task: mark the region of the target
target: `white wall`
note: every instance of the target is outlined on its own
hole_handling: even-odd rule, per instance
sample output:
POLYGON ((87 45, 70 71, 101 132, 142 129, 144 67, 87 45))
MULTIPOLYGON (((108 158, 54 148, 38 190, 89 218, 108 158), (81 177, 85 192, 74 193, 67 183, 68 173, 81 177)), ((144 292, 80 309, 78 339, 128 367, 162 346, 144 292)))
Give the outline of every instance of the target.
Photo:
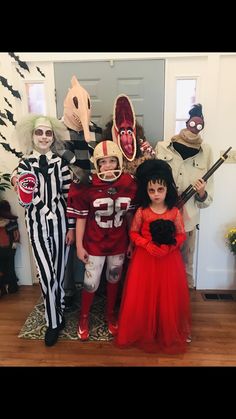
MULTIPOLYGON (((22 61, 26 61, 30 69, 30 73, 23 71, 27 80, 44 80, 37 71, 36 65, 46 74, 47 114, 56 115, 54 92, 54 86, 53 61, 78 61, 101 60, 166 58, 165 109, 165 119, 164 130, 166 139, 173 135, 175 127, 175 81, 177 76, 198 76, 198 83, 197 100, 202 103, 205 117, 205 127, 203 133, 204 141, 209 143, 213 147, 215 161, 219 158, 220 152, 231 146, 236 149, 234 135, 235 131, 234 127, 236 120, 236 53, 218 53, 88 53, 16 53, 22 61)), ((235 165, 224 163, 215 174, 215 190, 214 203, 207 209, 201 210, 201 226, 199 238, 199 245, 197 271, 197 288, 202 289, 236 289, 236 280, 234 259, 225 246, 224 235, 228 226, 236 225, 236 196, 233 185, 235 174, 235 165)), ((27 110, 24 88, 24 81, 15 70, 15 61, 6 53, 0 53, 0 75, 4 76, 23 95, 23 100, 15 99, 0 83, 0 110, 4 111, 5 103, 2 96, 7 96, 14 105, 13 112, 17 121, 27 110)), ((24 238, 21 247, 19 262, 24 266, 25 272, 21 271, 18 265, 18 273, 22 284, 32 282, 27 270, 29 263, 27 243, 23 232, 24 238)), ((12 170, 17 161, 12 154, 6 152, 0 146, 0 170, 12 170)), ((22 209, 16 204, 14 192, 8 192, 10 202, 14 204, 14 209, 20 219, 20 229, 24 231, 24 218, 21 213, 22 209)), ((0 126, 0 131, 9 140, 14 127, 9 123, 7 128, 0 126)))
MULTIPOLYGON (((206 283, 208 288, 221 289, 236 289, 235 257, 229 251, 225 245, 225 233, 229 226, 236 226, 236 203, 235 182, 236 168, 235 163, 230 164, 226 162, 219 168, 214 177, 215 185, 214 204, 205 212, 205 210, 201 212, 201 229, 199 247, 199 287, 203 289, 206 283)), ((236 121, 236 56, 222 56, 215 65, 215 74, 210 70, 211 62, 209 65, 208 77, 207 81, 211 84, 211 95, 214 91, 213 100, 206 95, 206 99, 210 113, 206 120, 208 125, 209 120, 209 129, 206 133, 206 141, 211 144, 216 158, 219 156, 220 150, 224 150, 231 145, 235 151, 236 147, 235 127, 236 121)))

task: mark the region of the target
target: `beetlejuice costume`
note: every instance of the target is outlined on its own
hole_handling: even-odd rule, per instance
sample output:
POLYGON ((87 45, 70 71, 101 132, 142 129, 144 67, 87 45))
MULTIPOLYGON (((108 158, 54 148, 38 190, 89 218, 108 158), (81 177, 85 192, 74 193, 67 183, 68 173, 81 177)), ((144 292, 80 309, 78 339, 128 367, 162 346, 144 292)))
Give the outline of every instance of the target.
MULTIPOLYGON (((186 123, 186 129, 182 129, 178 134, 172 137, 170 141, 159 141, 156 146, 156 154, 158 158, 167 161, 172 168, 173 174, 178 190, 179 195, 190 185, 192 185, 206 173, 213 164, 213 153, 211 148, 208 144, 204 143, 200 135, 200 131, 204 128, 204 118, 202 112, 202 106, 199 104, 193 106, 189 113, 190 116, 186 123)), ((185 203, 183 210, 183 216, 185 229, 187 237, 182 249, 182 253, 185 263, 188 278, 189 288, 194 288, 195 284, 195 280, 193 272, 193 264, 195 247, 196 233, 196 226, 200 220, 200 209, 208 207, 212 203, 213 197, 213 176, 208 179, 205 189, 205 195, 201 199, 197 193, 185 203)))
MULTIPOLYGON (((138 198, 140 205, 134 216, 130 230, 130 237, 135 245, 134 252, 128 268, 123 291, 118 324, 118 333, 115 339, 115 344, 122 348, 132 346, 136 346, 148 352, 180 353, 186 351, 186 344, 190 334, 191 322, 190 301, 184 264, 180 252, 180 248, 186 237, 182 218, 179 209, 174 206, 177 199, 177 193, 171 171, 167 163, 161 160, 146 160, 137 170, 138 198), (148 199, 147 188, 149 183, 163 185, 167 188, 164 206, 154 205, 150 197, 148 199), (166 237, 163 237, 163 228, 169 228, 174 223, 174 245, 172 234, 168 233, 169 237, 168 244, 161 244, 166 242, 166 237), (150 227, 157 222, 160 224, 157 230, 150 227)), ((156 193, 156 202, 160 199, 156 193)))
POLYGON ((71 86, 64 100, 64 111, 62 121, 65 125, 67 129, 67 134, 64 140, 63 148, 56 147, 57 152, 62 158, 66 159, 74 174, 74 180, 84 183, 88 183, 91 172, 94 167, 90 159, 93 154, 93 150, 101 138, 102 129, 93 122, 91 120, 91 100, 89 94, 80 84, 74 75, 71 80, 71 86))
POLYGON ((124 172, 134 174, 138 166, 145 160, 155 157, 155 152, 149 144, 146 147, 146 141, 143 128, 136 120, 133 106, 131 101, 128 96, 124 94, 119 94, 114 102, 113 113, 113 120, 107 123, 106 128, 103 133, 103 137, 107 139, 112 139, 119 147, 123 155, 123 160, 124 172))
POLYGON ((30 115, 16 124, 16 130, 21 148, 24 155, 18 166, 17 172, 19 176, 24 172, 31 172, 33 177, 37 178, 37 188, 32 195, 32 200, 22 204, 23 195, 21 194, 20 204, 25 206, 25 221, 31 244, 44 300, 47 329, 45 337, 45 344, 50 346, 56 342, 59 331, 63 326, 63 314, 65 306, 64 298, 65 294, 63 286, 64 275, 68 252, 68 233, 68 229, 75 229, 74 219, 67 219, 66 214, 66 205, 68 193, 71 182, 71 174, 65 161, 51 151, 52 145, 64 137, 65 128, 61 122, 54 118, 41 116, 30 115))
POLYGON ((129 242, 128 235, 127 214, 135 210, 136 183, 133 177, 129 173, 122 174, 122 155, 117 145, 111 141, 102 141, 95 148, 93 157, 95 168, 97 173, 92 176, 92 184, 86 185, 72 183, 69 192, 68 198, 67 215, 75 218, 84 220, 81 226, 77 224, 79 232, 83 229, 84 233, 81 238, 81 244, 76 232, 77 254, 79 247, 86 250, 88 257, 85 267, 84 288, 82 292, 82 298, 80 318, 78 325, 78 335, 83 341, 89 338, 88 318, 89 311, 94 298, 95 293, 99 285, 102 271, 106 259, 107 263, 106 277, 107 281, 107 305, 106 314, 109 331, 114 335, 118 326, 114 317, 114 309, 118 288, 118 284, 121 277, 125 254, 127 250, 129 242), (118 162, 118 168, 113 170, 114 176, 108 179, 105 172, 101 174, 98 164, 99 160, 108 157, 116 157, 118 162))

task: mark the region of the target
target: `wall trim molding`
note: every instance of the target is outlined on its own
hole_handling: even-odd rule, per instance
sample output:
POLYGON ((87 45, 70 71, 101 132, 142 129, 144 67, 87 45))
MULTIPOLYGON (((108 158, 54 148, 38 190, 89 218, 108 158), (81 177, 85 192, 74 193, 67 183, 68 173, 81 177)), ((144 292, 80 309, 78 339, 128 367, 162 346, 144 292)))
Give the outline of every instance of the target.
POLYGON ((41 53, 35 52, 31 53, 17 52, 16 55, 19 55, 21 60, 29 62, 56 61, 72 61, 109 60, 121 60, 152 59, 175 58, 180 58, 205 57, 211 55, 236 55, 236 53, 226 53, 196 52, 198 53, 186 52, 179 53, 173 52, 147 52, 149 53, 139 52, 135 53, 131 52, 121 52, 117 53, 113 52, 75 52, 71 53, 67 52, 45 52, 41 53))

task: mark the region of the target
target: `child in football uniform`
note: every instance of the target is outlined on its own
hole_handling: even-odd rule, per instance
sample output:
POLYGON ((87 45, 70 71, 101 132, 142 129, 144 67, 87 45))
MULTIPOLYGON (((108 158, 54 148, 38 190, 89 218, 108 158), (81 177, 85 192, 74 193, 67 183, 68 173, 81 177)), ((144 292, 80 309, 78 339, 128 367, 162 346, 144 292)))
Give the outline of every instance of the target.
POLYGON ((105 260, 107 261, 106 277, 107 281, 107 299, 106 316, 109 332, 114 336, 117 332, 117 322, 114 310, 119 283, 126 254, 130 253, 128 230, 128 226, 135 208, 136 183, 132 175, 122 173, 123 163, 122 154, 118 146, 114 142, 105 140, 99 143, 94 149, 93 160, 96 172, 92 177, 92 183, 88 185, 72 183, 69 190, 67 212, 67 216, 77 218, 76 225, 76 237, 77 255, 85 264, 84 288, 82 292, 81 312, 78 324, 77 333, 81 340, 87 340, 89 336, 89 312, 97 289, 98 289, 105 260))

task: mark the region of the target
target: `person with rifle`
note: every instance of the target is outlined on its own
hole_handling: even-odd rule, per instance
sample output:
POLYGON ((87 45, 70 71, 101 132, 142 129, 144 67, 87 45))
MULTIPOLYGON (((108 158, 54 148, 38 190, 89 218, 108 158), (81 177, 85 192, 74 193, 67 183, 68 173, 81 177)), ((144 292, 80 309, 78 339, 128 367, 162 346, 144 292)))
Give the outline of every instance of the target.
POLYGON ((158 142, 155 149, 157 158, 167 161, 172 169, 174 179, 178 189, 178 194, 181 195, 191 184, 196 192, 183 206, 183 216, 185 229, 187 237, 181 250, 183 258, 185 263, 189 288, 194 290, 195 286, 195 281, 193 271, 193 262, 195 249, 196 231, 196 227, 199 223, 200 217, 200 209, 208 207, 213 202, 213 176, 210 177, 207 182, 203 179, 204 174, 209 170, 213 163, 213 153, 211 147, 202 140, 200 133, 204 127, 204 118, 202 112, 202 104, 195 104, 189 112, 190 117, 186 122, 186 128, 181 130, 179 134, 175 135, 168 141, 162 141, 158 142))

